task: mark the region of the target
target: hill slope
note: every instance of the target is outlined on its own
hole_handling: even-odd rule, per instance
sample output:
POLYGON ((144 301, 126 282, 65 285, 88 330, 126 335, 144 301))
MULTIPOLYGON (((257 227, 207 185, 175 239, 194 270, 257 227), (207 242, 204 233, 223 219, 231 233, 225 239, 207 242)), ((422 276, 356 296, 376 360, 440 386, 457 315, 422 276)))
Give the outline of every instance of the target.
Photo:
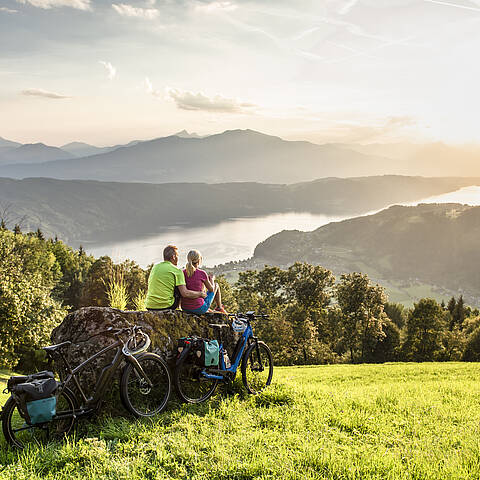
POLYGON ((157 232, 170 225, 215 223, 233 217, 258 216, 281 212, 299 211, 332 215, 356 215, 383 208, 394 203, 416 201, 429 196, 449 192, 468 185, 480 184, 477 179, 433 178, 390 176, 341 179, 329 178, 291 185, 249 183, 204 184, 198 183, 164 184, 113 183, 90 181, 68 181, 38 178, 21 180, 0 179, 0 205, 12 204, 12 213, 26 217, 24 228, 35 229, 39 227, 48 235, 56 235, 74 245, 83 241, 122 240, 157 232))
MULTIPOLYGON (((23 164, 26 163, 31 164, 35 164, 44 162, 74 158, 74 155, 57 147, 48 146, 42 143, 37 143, 33 144, 26 144, 0 152, 0 164, 23 164)), ((16 165, 11 165, 8 167, 3 168, 16 168, 16 165)))
POLYGON ((269 238, 256 247, 254 257, 259 261, 282 265, 298 260, 321 264, 338 272, 361 271, 374 274, 377 280, 384 279, 418 280, 453 290, 463 290, 478 298, 480 290, 480 250, 478 246, 480 241, 480 208, 457 204, 422 204, 414 207, 394 206, 373 215, 356 218, 326 225, 312 232, 284 231, 269 238))

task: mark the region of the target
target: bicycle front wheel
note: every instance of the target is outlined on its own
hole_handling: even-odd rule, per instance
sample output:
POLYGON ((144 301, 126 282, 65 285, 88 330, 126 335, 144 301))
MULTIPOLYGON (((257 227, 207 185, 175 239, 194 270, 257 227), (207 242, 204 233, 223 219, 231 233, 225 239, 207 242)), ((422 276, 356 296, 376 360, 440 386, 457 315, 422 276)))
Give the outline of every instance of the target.
POLYGON ((242 362, 242 376, 243 382, 247 390, 251 394, 257 394, 270 385, 273 374, 273 360, 271 352, 268 346, 264 343, 260 341, 258 343, 258 349, 256 343, 251 344, 244 355, 242 362))
POLYGON ((74 425, 75 421, 73 414, 75 409, 76 401, 72 392, 65 388, 57 397, 56 415, 61 418, 54 418, 49 422, 32 425, 28 425, 20 413, 15 399, 11 396, 7 401, 3 409, 2 418, 2 426, 4 437, 11 446, 22 449, 30 445, 41 445, 56 440, 60 440, 70 433, 74 425))
POLYGON ((151 417, 160 413, 165 409, 171 393, 171 377, 169 369, 167 365, 161 357, 152 353, 145 353, 135 358, 141 367, 141 371, 132 363, 128 363, 123 372, 121 380, 120 391, 121 400, 126 409, 130 411, 135 417, 151 417))
POLYGON ((174 384, 178 395, 183 402, 190 403, 202 403, 212 396, 218 384, 218 380, 205 378, 201 373, 206 367, 201 367, 196 364, 193 355, 187 355, 177 363, 174 374, 174 384))

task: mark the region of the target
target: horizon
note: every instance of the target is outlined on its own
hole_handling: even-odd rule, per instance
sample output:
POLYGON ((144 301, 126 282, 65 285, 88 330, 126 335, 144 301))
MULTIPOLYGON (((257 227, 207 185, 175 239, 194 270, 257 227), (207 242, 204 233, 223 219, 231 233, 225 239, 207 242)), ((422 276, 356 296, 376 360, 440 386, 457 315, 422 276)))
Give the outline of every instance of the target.
POLYGON ((291 139, 284 136, 266 133, 261 131, 252 129, 248 128, 235 128, 207 133, 200 133, 184 129, 171 133, 163 135, 145 138, 126 138, 117 144, 94 144, 82 139, 78 139, 65 143, 53 144, 42 141, 29 141, 21 142, 15 138, 8 138, 4 135, 0 135, 0 140, 10 141, 20 143, 20 146, 42 144, 42 145, 60 148, 77 143, 100 148, 118 147, 125 146, 130 142, 136 141, 141 142, 147 142, 175 136, 182 133, 190 135, 199 135, 199 138, 191 137, 200 140, 209 136, 220 135, 228 132, 239 131, 245 132, 250 131, 263 135, 277 137, 285 141, 303 141, 318 145, 344 145, 348 147, 349 145, 364 146, 382 145, 386 146, 399 145, 413 145, 418 146, 441 145, 459 148, 472 149, 480 148, 480 141, 474 142, 464 142, 460 143, 452 142, 447 142, 440 140, 422 140, 386 141, 377 141, 364 143, 360 142, 352 142, 348 143, 340 142, 326 142, 324 143, 312 141, 306 138, 299 138, 291 139))
POLYGON ((0 40, 4 46, 0 62, 0 131, 4 137, 21 142, 62 145, 75 141, 108 146, 134 139, 158 138, 185 129, 202 135, 217 131, 249 128, 289 140, 306 140, 315 143, 356 143, 360 144, 405 142, 462 145, 478 142, 475 112, 480 107, 477 89, 480 66, 474 61, 479 45, 480 0, 457 0, 450 3, 436 0, 330 0, 319 5, 305 0, 292 6, 289 2, 186 0, 150 0, 120 3, 97 0, 3 0, 0 10, 0 40))

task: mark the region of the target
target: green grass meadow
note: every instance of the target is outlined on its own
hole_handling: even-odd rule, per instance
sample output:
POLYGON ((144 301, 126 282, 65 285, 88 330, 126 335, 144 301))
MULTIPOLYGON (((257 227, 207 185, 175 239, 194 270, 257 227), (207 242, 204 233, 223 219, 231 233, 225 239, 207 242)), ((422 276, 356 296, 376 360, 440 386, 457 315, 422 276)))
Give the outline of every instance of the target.
POLYGON ((0 448, 0 479, 11 479, 248 479, 480 479, 480 365, 464 363, 381 364, 380 365, 343 365, 275 368, 273 386, 261 396, 249 397, 243 394, 241 386, 235 385, 236 395, 218 395, 207 403, 197 406, 172 404, 168 410, 154 421, 134 421, 129 418, 100 418, 96 424, 81 423, 76 433, 63 443, 33 448, 20 453, 7 448, 2 437, 0 448))

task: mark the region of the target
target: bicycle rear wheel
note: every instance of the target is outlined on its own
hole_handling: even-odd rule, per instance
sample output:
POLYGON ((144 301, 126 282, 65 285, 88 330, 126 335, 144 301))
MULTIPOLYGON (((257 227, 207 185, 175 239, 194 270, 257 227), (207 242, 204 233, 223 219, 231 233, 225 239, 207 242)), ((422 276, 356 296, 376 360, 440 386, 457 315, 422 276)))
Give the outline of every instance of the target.
POLYGON ((2 426, 4 437, 11 446, 22 449, 29 445, 41 445, 56 440, 60 440, 70 433, 74 425, 75 421, 73 414, 76 405, 76 401, 72 392, 68 389, 64 389, 57 398, 57 405, 56 410, 58 417, 64 413, 71 412, 72 416, 65 418, 56 419, 55 417, 49 422, 33 425, 28 425, 20 413, 16 402, 12 396, 7 401, 3 409, 2 420, 2 426))
POLYGON ((204 402, 213 395, 218 384, 218 380, 205 378, 201 373, 206 367, 201 367, 196 364, 193 355, 190 354, 183 357, 177 364, 174 374, 174 384, 178 395, 183 402, 196 404, 204 402))
POLYGON ((171 377, 169 369, 167 365, 161 357, 153 353, 144 353, 136 358, 148 380, 136 368, 133 363, 128 363, 123 372, 121 380, 120 391, 121 400, 126 409, 130 411, 136 417, 151 417, 160 413, 165 409, 171 393, 171 377))
POLYGON ((247 390, 251 394, 258 394, 270 384, 273 376, 273 360, 271 352, 268 346, 264 343, 260 341, 258 343, 258 350, 255 342, 251 344, 244 355, 242 362, 242 376, 243 382, 247 390))

